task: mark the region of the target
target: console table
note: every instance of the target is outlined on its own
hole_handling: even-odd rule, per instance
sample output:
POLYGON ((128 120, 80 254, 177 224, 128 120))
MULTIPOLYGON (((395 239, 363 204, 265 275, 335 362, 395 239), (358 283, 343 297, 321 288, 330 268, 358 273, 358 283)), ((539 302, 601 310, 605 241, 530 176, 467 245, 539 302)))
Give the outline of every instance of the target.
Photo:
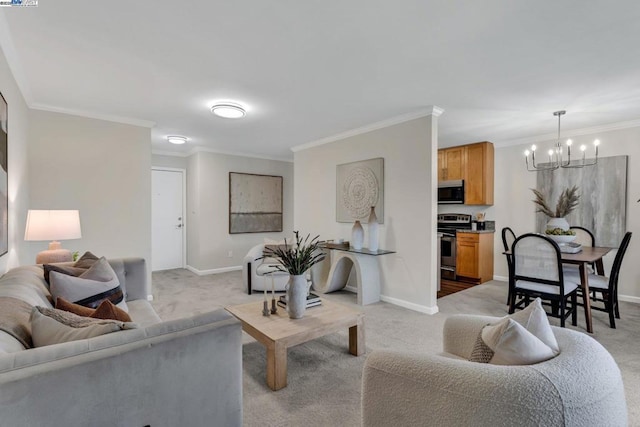
POLYGON ((359 249, 339 244, 325 244, 321 246, 323 250, 328 252, 327 256, 324 261, 315 265, 311 270, 313 289, 320 293, 328 293, 342 289, 346 286, 352 267, 355 271, 357 282, 357 304, 366 305, 380 301, 380 270, 377 256, 395 253, 394 251, 383 250, 371 251, 366 248, 359 249))

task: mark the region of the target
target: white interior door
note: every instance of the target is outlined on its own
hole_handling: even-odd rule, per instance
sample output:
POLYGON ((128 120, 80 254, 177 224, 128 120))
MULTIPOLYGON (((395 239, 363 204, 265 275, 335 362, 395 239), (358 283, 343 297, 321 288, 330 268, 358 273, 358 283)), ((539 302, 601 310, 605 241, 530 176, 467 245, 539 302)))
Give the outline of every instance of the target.
POLYGON ((185 175, 184 170, 158 169, 152 169, 152 270, 156 271, 184 267, 184 183, 185 175))

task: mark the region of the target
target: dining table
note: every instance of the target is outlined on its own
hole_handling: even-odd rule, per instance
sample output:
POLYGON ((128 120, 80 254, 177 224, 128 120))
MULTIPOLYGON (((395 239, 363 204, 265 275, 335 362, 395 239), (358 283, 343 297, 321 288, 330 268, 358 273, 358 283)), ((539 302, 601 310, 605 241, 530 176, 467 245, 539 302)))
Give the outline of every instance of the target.
POLYGON ((589 286, 588 281, 588 264, 595 264, 595 273, 598 275, 604 275, 603 257, 610 252, 613 248, 608 247, 586 246, 582 246, 581 252, 572 253, 561 252, 561 261, 566 264, 574 264, 579 266, 582 292, 583 292, 583 302, 585 313, 586 328, 589 333, 593 333, 589 286))
MULTIPOLYGON (((561 263, 578 265, 582 291, 583 295, 583 304, 585 312, 585 316, 586 328, 589 333, 593 333, 591 306, 590 295, 588 280, 588 267, 591 263, 595 265, 595 273, 599 275, 604 275, 603 257, 614 248, 608 247, 586 246, 582 246, 582 249, 576 253, 561 252, 561 263)), ((502 253, 506 255, 511 255, 511 250, 502 253)))

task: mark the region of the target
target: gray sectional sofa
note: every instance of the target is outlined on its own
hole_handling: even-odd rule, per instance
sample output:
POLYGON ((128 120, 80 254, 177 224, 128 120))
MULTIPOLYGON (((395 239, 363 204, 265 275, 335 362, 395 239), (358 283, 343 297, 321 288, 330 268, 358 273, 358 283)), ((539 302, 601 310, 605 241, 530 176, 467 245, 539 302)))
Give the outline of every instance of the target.
MULTIPOLYGON (((139 329, 125 330, 88 339, 30 349, 26 349, 12 335, 0 330, 0 425, 8 426, 242 426, 242 348, 240 323, 223 309, 172 321, 162 322, 147 300, 145 260, 138 258, 109 260, 123 286, 131 319, 140 325, 139 329)), ((51 307, 50 295, 44 279, 42 265, 16 267, 0 277, 0 297, 17 298, 30 304, 51 307)))

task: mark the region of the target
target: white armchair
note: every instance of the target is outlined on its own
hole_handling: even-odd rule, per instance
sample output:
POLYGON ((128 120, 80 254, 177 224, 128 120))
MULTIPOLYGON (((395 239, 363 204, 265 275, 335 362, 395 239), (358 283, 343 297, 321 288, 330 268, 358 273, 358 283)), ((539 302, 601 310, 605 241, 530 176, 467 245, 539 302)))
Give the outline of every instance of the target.
POLYGON ((242 267, 243 275, 243 283, 247 290, 247 293, 250 294, 254 291, 264 291, 265 289, 269 291, 272 289, 272 279, 275 291, 284 291, 289 279, 289 274, 284 272, 264 274, 275 269, 269 266, 276 262, 272 259, 263 260, 258 258, 262 258, 265 244, 259 244, 250 249, 250 250, 244 258, 242 267))
POLYGON ((627 426, 627 411, 621 374, 611 355, 596 341, 583 333, 558 327, 552 327, 561 351, 555 358, 534 365, 510 366, 477 363, 468 361, 479 333, 483 326, 499 319, 493 317, 456 315, 447 319, 444 326, 444 354, 405 354, 388 351, 375 351, 368 357, 364 368, 362 388, 362 416, 364 426, 430 426, 486 426, 507 425, 530 426, 577 426, 594 425, 627 426))

